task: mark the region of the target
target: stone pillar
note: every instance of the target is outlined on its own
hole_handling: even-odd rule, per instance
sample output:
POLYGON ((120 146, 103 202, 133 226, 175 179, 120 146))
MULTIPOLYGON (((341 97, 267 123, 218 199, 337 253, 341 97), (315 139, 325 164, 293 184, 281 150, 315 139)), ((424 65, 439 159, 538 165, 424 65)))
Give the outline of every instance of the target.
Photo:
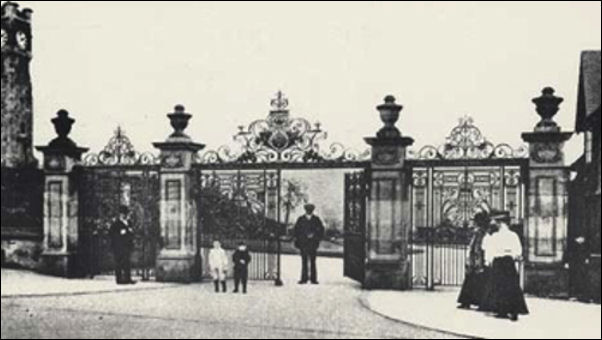
POLYGON ((70 277, 77 275, 78 225, 78 188, 73 179, 73 168, 87 149, 79 147, 68 136, 75 120, 69 117, 68 111, 62 110, 57 113, 57 117, 51 120, 58 136, 46 146, 38 146, 37 149, 43 153, 45 178, 44 183, 43 234, 42 271, 48 274, 70 277))
POLYGON ((375 136, 364 139, 372 148, 372 162, 368 177, 370 191, 368 196, 367 217, 367 250, 366 275, 364 287, 368 289, 410 289, 410 265, 408 249, 409 232, 411 227, 410 213, 409 184, 410 178, 405 163, 407 147, 413 144, 413 139, 409 137, 403 137, 395 125, 399 117, 402 106, 395 103, 395 97, 387 96, 384 104, 377 107, 384 125, 375 136))
POLYGON ((566 242, 568 219, 568 186, 570 179, 570 173, 569 168, 565 166, 565 159, 563 151, 564 143, 571 138, 572 132, 563 132, 553 119, 558 111, 563 99, 554 95, 554 89, 547 87, 542 90, 542 95, 533 99, 537 113, 542 117, 533 132, 522 133, 523 140, 529 144, 529 175, 527 181, 527 217, 524 236, 525 244, 525 291, 541 295, 556 295, 566 293, 568 289, 567 274, 564 269, 563 258, 566 247, 566 242))
POLYGON ((156 263, 156 277, 159 282, 191 282, 200 278, 201 262, 197 255, 197 224, 196 201, 192 194, 191 188, 193 184, 192 165, 195 154, 204 148, 204 145, 195 143, 184 132, 192 115, 185 113, 184 106, 175 106, 175 112, 167 115, 174 131, 165 141, 152 144, 160 150, 161 165, 160 176, 161 199, 160 208, 160 218, 162 245, 156 263))

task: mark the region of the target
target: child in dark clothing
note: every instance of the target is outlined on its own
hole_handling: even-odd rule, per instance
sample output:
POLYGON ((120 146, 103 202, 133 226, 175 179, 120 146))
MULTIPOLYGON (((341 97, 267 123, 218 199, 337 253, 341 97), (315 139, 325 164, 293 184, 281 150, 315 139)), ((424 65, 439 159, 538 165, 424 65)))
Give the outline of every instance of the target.
POLYGON ((239 293, 239 288, 241 282, 243 295, 247 293, 248 270, 248 266, 251 261, 251 257, 245 243, 241 242, 233 255, 234 271, 234 277, 235 289, 233 293, 239 293))

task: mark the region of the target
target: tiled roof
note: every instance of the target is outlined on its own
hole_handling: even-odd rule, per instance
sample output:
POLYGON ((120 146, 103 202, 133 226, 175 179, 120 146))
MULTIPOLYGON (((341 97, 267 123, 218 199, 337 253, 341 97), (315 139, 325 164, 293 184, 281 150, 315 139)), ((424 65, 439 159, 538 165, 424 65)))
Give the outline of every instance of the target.
POLYGON ((600 109, 600 102, 601 58, 601 50, 596 51, 582 51, 579 81, 576 128, 577 131, 582 131, 586 130, 588 118, 597 112, 599 115, 600 109))

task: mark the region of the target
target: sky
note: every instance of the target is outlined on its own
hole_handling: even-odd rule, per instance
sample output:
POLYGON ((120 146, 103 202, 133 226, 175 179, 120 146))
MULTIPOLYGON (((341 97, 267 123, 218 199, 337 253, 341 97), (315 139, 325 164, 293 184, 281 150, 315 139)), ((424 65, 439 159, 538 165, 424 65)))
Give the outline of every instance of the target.
MULTIPOLYGON (((360 2, 262 3, 137 2, 93 2, 21 1, 21 5, 34 9, 33 25, 34 141, 36 145, 45 144, 55 136, 49 121, 60 108, 68 109, 77 121, 71 136, 78 144, 99 152, 120 124, 139 151, 152 151, 152 142, 164 140, 171 131, 166 115, 177 104, 184 104, 193 117, 187 132, 198 142, 207 144, 210 149, 230 143, 237 127, 268 116, 270 98, 280 89, 288 96, 292 115, 322 122, 331 142, 340 142, 357 149, 365 149, 364 137, 373 135, 382 126, 375 107, 390 93, 405 107, 398 125, 404 134, 414 138, 417 146, 441 143, 460 117, 470 114, 488 139, 495 143, 521 144, 520 133, 532 130, 538 119, 531 101, 546 86, 553 86, 565 100, 557 117, 559 123, 566 131, 574 128, 579 60, 581 50, 600 49, 601 33, 600 2, 480 3, 360 2)), ((574 137, 567 147, 568 162, 577 157, 582 149, 580 137, 574 137)))

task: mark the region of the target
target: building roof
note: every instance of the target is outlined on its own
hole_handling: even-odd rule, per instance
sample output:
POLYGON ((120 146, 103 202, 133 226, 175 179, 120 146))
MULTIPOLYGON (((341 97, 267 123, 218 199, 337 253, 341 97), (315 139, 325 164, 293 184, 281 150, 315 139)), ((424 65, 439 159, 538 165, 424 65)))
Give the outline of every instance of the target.
POLYGON ((578 173, 581 173, 585 166, 585 155, 582 155, 577 159, 570 165, 570 169, 578 173))
POLYGON ((590 117, 597 113, 600 114, 600 103, 601 59, 601 50, 596 51, 586 51, 582 52, 581 57, 577 108, 576 131, 581 132, 587 130, 587 124, 590 117))

